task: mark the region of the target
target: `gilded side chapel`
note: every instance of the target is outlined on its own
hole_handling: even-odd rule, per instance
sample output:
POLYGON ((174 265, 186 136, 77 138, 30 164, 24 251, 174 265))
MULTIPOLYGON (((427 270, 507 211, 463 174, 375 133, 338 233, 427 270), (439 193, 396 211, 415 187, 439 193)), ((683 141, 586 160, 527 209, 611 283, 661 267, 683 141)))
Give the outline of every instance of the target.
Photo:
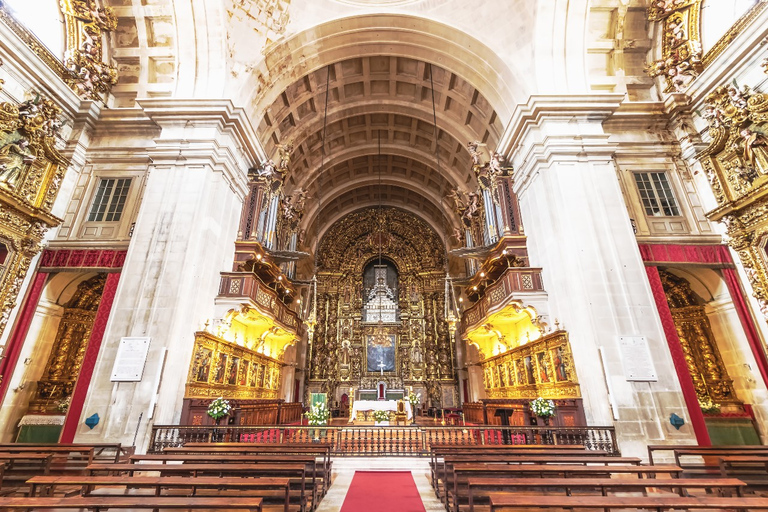
POLYGON ((424 457, 434 444, 571 444, 648 461, 648 445, 761 446, 768 434, 768 0, 519 0, 472 2, 435 0, 1 0, 0 15, 0 452, 13 443, 120 443, 143 455, 192 442, 315 442, 319 426, 335 455, 424 457), (217 398, 226 401, 226 414, 210 413, 217 398))

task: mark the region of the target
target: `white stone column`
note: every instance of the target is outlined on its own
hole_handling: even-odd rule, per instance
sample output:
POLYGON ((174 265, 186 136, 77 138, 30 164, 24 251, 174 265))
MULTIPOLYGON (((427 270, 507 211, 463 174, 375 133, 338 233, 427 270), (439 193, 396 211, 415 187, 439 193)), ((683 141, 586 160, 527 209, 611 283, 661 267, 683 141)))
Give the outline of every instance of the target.
POLYGON ((518 195, 527 236, 531 265, 543 268, 544 285, 549 295, 550 318, 557 318, 569 334, 588 423, 592 425, 615 425, 622 453, 641 456, 647 443, 693 441, 693 434, 666 340, 622 196, 613 157, 615 147, 603 131, 602 122, 617 109, 623 97, 618 94, 571 97, 532 97, 528 104, 518 108, 506 137, 515 168, 515 191, 518 195), (658 379, 654 382, 630 382, 626 380, 619 344, 619 336, 643 336, 647 338, 658 379), (687 424, 678 431, 668 423, 671 412, 684 417, 687 424), (601 350, 606 363, 605 375, 601 363, 601 350))
POLYGON ((179 421, 194 339, 193 334, 214 311, 214 299, 218 292, 220 272, 231 267, 242 202, 246 193, 247 169, 257 163, 256 136, 244 113, 226 101, 180 100, 141 100, 140 104, 146 115, 160 127, 160 134, 148 152, 151 160, 149 174, 128 253, 76 436, 78 442, 118 441, 131 444, 138 427, 137 448, 145 450, 153 424, 171 424, 179 421), (120 339, 125 336, 151 336, 148 358, 141 382, 111 382, 110 377, 120 339), (82 424, 83 419, 95 413, 101 417, 100 424, 92 431, 82 424))

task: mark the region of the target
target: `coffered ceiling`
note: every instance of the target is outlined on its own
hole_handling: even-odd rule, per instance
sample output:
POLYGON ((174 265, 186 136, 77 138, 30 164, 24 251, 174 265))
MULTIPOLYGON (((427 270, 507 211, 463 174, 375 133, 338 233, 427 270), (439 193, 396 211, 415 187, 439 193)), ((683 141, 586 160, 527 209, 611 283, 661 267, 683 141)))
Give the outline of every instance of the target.
POLYGON ((453 188, 474 188, 470 157, 466 147, 467 142, 479 140, 494 148, 504 127, 490 103, 468 82, 459 76, 427 62, 403 57, 381 55, 346 59, 307 74, 287 87, 265 111, 258 128, 259 135, 268 154, 276 154, 276 144, 293 142, 292 171, 286 192, 301 188, 309 193, 308 211, 303 223, 310 237, 347 212, 380 202, 413 211, 429 221, 438 232, 446 233, 458 220, 443 197, 453 188), (321 149, 325 131, 325 156, 321 149), (325 115, 327 90, 327 120, 325 115))

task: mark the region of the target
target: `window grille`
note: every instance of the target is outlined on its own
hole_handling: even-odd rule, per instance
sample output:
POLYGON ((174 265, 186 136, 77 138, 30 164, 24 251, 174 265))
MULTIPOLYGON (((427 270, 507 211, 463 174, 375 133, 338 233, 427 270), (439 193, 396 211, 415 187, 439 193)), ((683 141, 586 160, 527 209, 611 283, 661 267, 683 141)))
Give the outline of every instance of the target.
POLYGON ((664 172, 636 172, 634 175, 635 179, 645 212, 647 216, 679 216, 680 214, 669 180, 664 172))
POLYGON ((119 221, 125 204, 131 182, 131 178, 103 178, 99 182, 94 199, 88 217, 88 222, 115 222, 119 221))

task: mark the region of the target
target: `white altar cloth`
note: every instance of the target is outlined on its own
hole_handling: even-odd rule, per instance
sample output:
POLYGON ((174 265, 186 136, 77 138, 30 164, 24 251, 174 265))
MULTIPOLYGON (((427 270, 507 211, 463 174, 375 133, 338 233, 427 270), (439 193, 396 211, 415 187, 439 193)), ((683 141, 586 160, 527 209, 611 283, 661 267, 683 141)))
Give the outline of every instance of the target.
MULTIPOLYGON (((356 400, 353 404, 349 422, 351 423, 356 417, 358 411, 373 411, 380 410, 397 412, 397 401, 391 400, 386 401, 384 400, 356 400)), ((405 407, 408 421, 410 421, 412 417, 412 409, 409 403, 405 401, 405 407)))

